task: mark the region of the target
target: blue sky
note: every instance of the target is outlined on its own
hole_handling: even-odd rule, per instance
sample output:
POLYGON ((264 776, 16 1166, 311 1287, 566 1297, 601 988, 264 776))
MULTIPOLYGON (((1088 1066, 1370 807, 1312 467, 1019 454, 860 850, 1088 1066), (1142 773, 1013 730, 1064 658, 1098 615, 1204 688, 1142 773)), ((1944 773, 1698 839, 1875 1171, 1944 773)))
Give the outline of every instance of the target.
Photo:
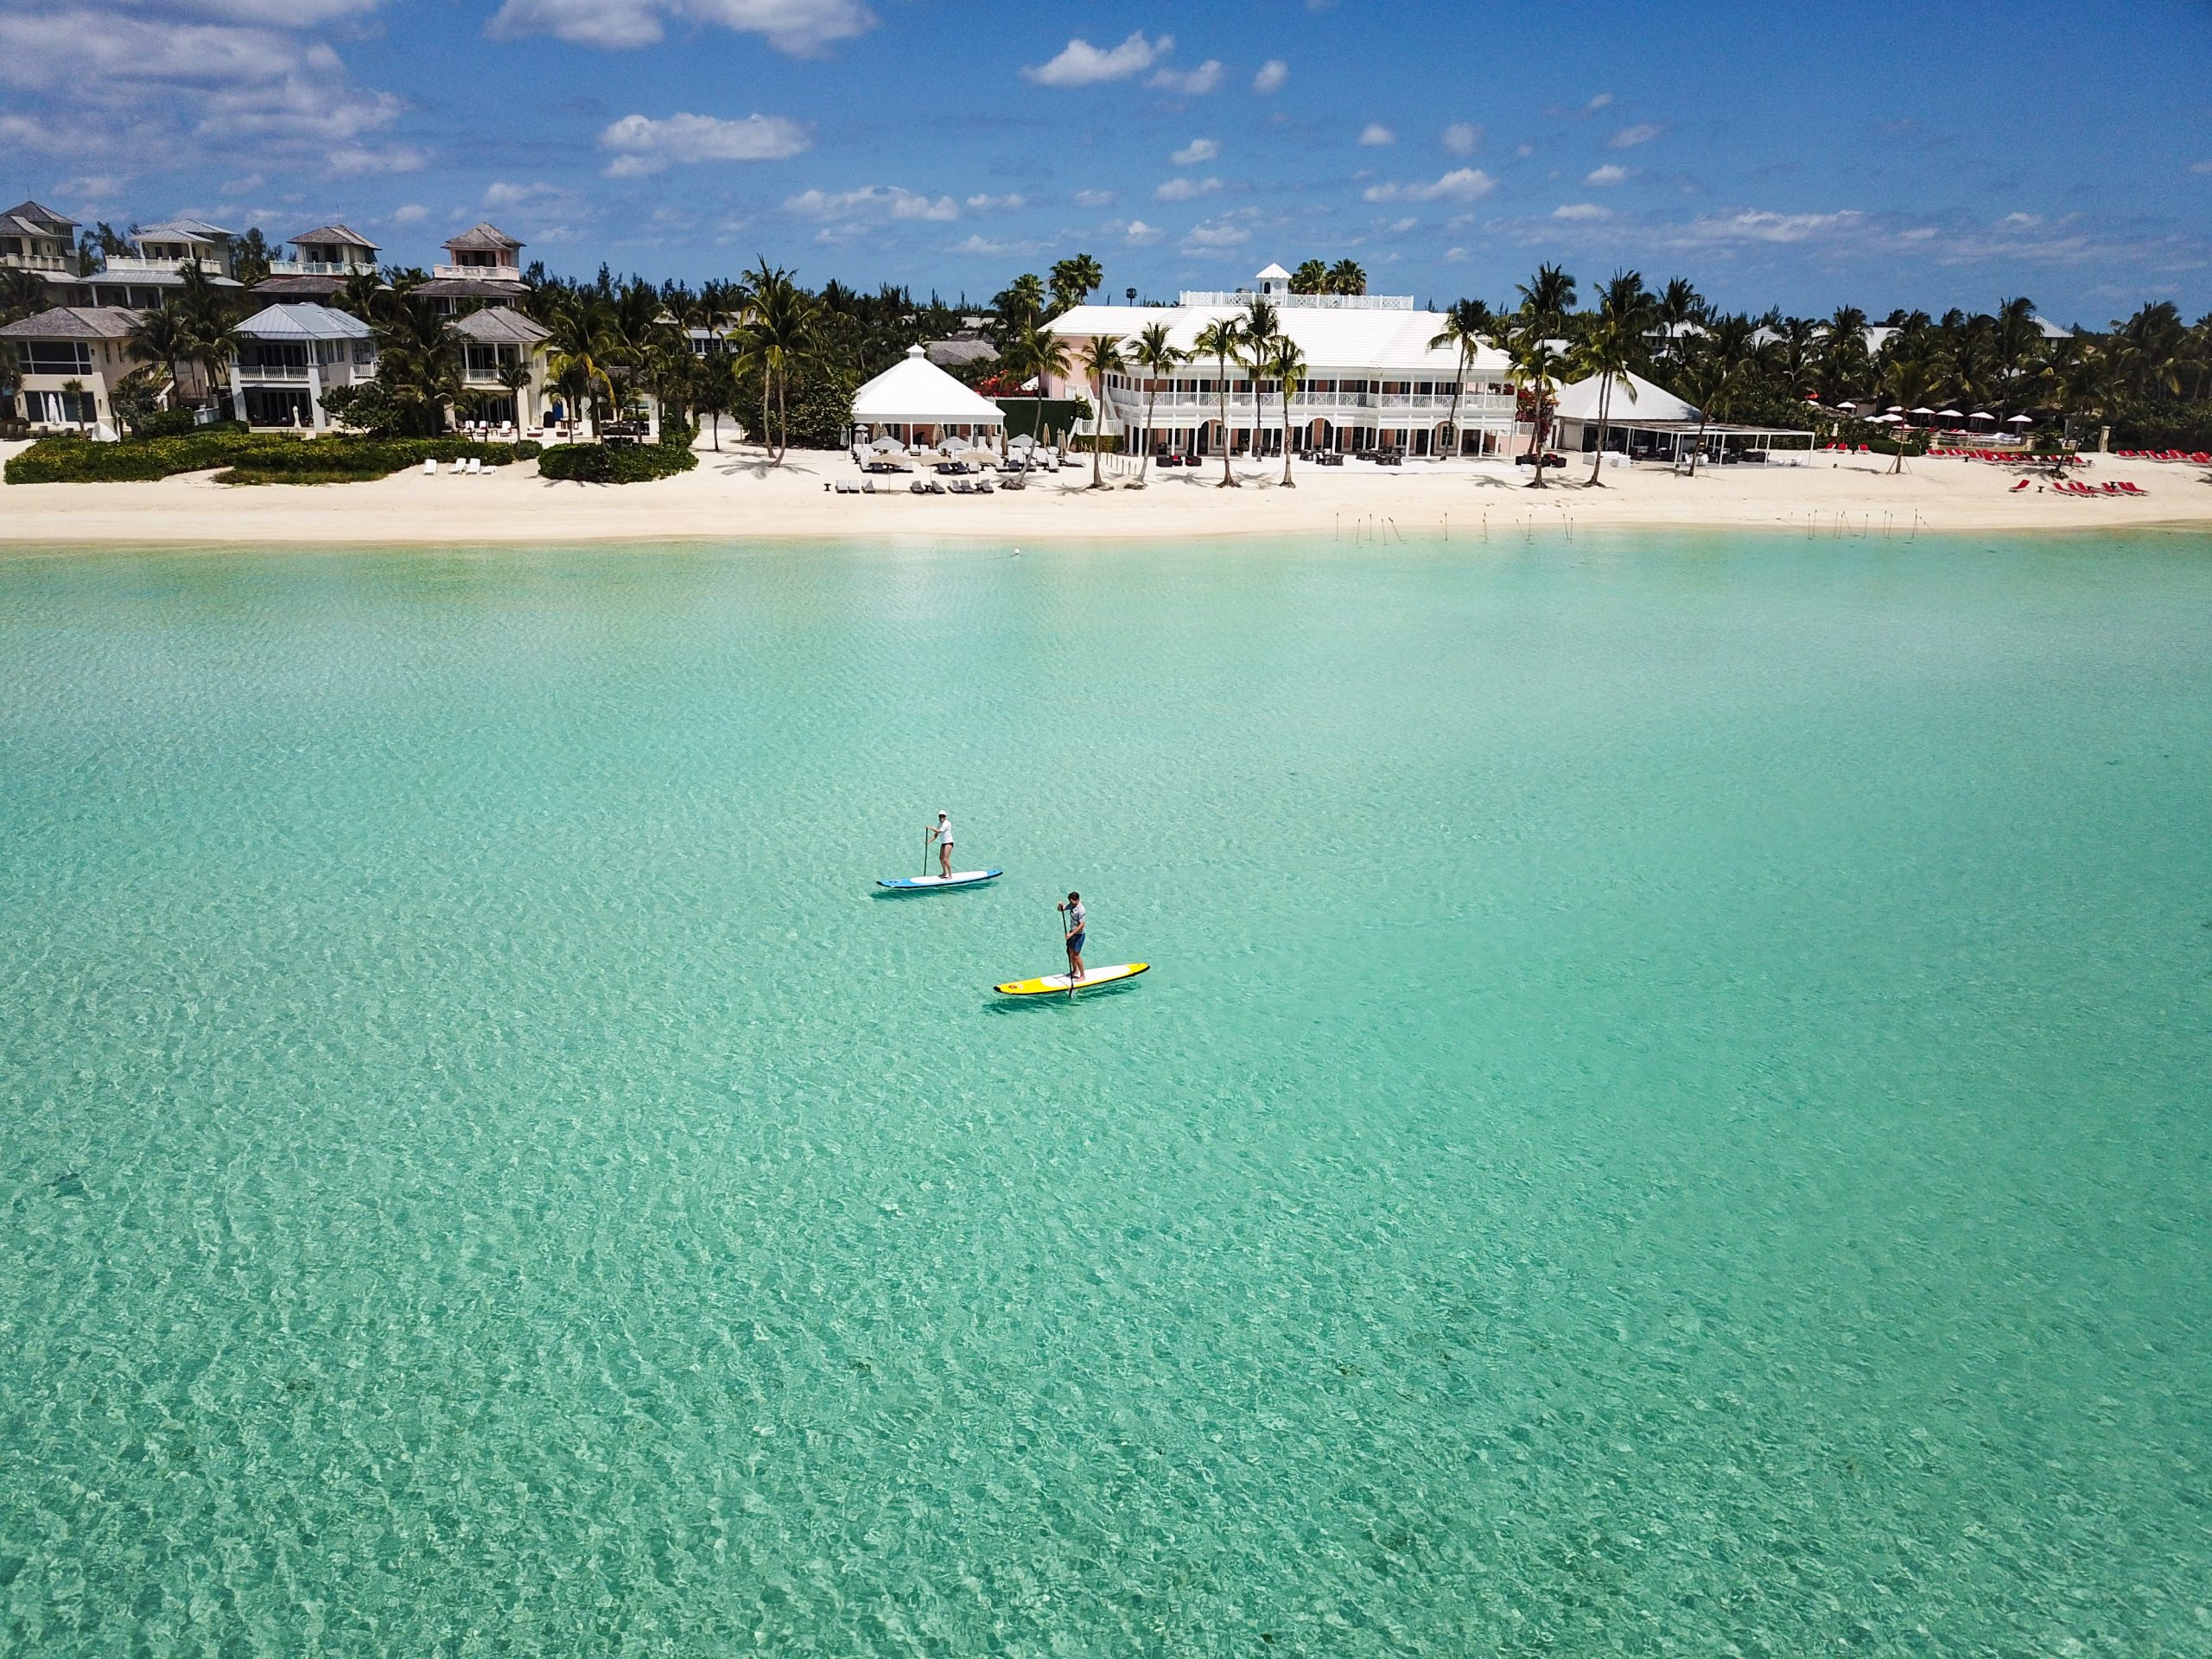
POLYGON ((2191 316, 2212 308, 2212 10, 2198 3, 1826 8, 1621 3, 1607 9, 1340 0, 1172 5, 957 6, 941 0, 0 0, 0 194, 35 196, 76 217, 147 220, 182 212, 280 236, 340 217, 406 262, 429 264, 443 235, 488 217, 559 271, 615 268, 699 280, 767 257, 802 275, 987 296, 1014 273, 1081 249, 1102 259, 1111 292, 1235 285, 1268 260, 1358 258, 1378 291, 1501 301, 1541 259, 1560 260, 1587 283, 1625 264, 1656 280, 1681 273, 1731 307, 1984 307, 2026 291, 2049 316, 2097 326, 2150 298, 2174 297, 2191 316))

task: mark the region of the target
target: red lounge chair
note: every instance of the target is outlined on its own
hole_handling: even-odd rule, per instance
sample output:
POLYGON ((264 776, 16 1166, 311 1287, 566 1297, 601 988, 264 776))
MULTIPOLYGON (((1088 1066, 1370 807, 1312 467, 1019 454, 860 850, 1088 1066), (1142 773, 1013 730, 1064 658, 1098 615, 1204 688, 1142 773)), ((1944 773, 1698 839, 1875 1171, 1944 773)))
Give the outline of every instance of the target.
POLYGON ((2122 481, 2119 486, 2125 493, 2134 496, 2142 496, 2147 493, 2139 486, 2130 481, 2122 481))
POLYGON ((2012 493, 2018 493, 2029 487, 2031 480, 2023 477, 2012 488, 2012 493))

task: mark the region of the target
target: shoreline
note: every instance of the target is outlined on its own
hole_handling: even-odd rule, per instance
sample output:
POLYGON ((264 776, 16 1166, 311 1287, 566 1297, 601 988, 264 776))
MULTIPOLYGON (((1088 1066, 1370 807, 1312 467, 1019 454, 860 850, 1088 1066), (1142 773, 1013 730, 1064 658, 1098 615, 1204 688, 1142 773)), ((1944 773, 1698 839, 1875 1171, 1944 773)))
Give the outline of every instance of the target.
POLYGON ((2195 465, 2095 458, 2074 476, 2136 484, 2143 495, 2076 497, 2038 487, 2015 492, 2016 472, 1981 462, 1922 459, 1891 476, 1886 456, 1816 457, 1808 467, 1702 468, 1694 479, 1660 467, 1608 468, 1599 488, 1574 464, 1539 491, 1516 468, 1494 461, 1410 462, 1402 469, 1294 467, 1295 488, 1281 486, 1280 461, 1239 463, 1240 489, 1219 490, 1217 465, 1154 474, 1141 493, 1109 471, 1108 490, 1090 491, 1088 467, 1034 480, 1019 494, 913 497, 895 478, 892 494, 838 495, 827 485, 858 474, 843 453, 795 452, 777 469, 750 451, 700 448, 697 470, 651 484, 607 486, 542 480, 531 462, 467 478, 408 473, 367 483, 226 486, 200 473, 150 482, 0 486, 0 549, 16 552, 80 548, 529 545, 905 538, 1067 543, 1333 536, 1350 540, 1467 540, 1548 530, 1752 531, 1850 538, 1980 532, 2077 534, 2099 530, 2212 531, 2212 474, 2195 465))

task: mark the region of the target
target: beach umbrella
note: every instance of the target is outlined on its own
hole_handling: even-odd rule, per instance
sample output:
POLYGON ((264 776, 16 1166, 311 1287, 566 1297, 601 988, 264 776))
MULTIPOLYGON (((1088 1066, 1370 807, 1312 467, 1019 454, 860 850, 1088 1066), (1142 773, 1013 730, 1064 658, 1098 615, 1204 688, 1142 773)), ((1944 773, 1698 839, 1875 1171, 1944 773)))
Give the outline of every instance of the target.
POLYGON ((1986 411, 1974 411, 1967 418, 1975 420, 1993 421, 1995 417, 1986 411))
POLYGON ((1936 412, 1939 418, 1956 419, 1962 418, 1961 412, 1954 409, 1948 408, 1936 412))
POLYGON ((880 454, 895 454, 903 452, 904 447, 898 438, 887 435, 875 440, 868 448, 880 454))
POLYGON ((2018 425, 2033 424, 2031 418, 2023 414, 2019 414, 2009 418, 2007 423, 2018 425))
POLYGON ((1898 415, 1904 412, 1903 406, 1899 405, 1888 406, 1886 412, 1892 415, 1898 415))
POLYGON ((1910 412, 1916 416, 1928 416, 1933 415, 1936 411, 1923 406, 1916 408, 1910 412))
POLYGON ((1836 406, 1844 410, 1855 412, 1857 405, 1853 401, 1845 400, 1836 406))

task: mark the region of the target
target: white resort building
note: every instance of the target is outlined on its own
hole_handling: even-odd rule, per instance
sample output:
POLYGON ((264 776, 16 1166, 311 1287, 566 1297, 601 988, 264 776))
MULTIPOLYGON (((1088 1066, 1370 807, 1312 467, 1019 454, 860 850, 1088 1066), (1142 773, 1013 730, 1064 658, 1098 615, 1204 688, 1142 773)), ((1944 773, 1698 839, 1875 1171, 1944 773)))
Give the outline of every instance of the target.
MULTIPOLYGON (((1081 305, 1046 325, 1069 345, 1072 365, 1085 341, 1103 334, 1120 335, 1125 350, 1147 325, 1166 322, 1173 344, 1187 353, 1207 324, 1243 316, 1246 303, 1264 296, 1277 310, 1281 332, 1295 343, 1307 367, 1292 406, 1291 447, 1351 453, 1381 448, 1415 455, 1499 454, 1511 446, 1516 402, 1503 353, 1481 347, 1467 366, 1463 383, 1458 386, 1457 442, 1451 442, 1455 383, 1462 382, 1461 361, 1455 348, 1431 346, 1446 319, 1439 312, 1416 309, 1410 296, 1299 295, 1289 292, 1290 274, 1273 264, 1257 274, 1255 290, 1183 293, 1174 306, 1081 305)), ((1168 377, 1147 378, 1132 370, 1109 376, 1104 388, 1103 431, 1133 448, 1141 441, 1148 398, 1153 404, 1151 445, 1186 454, 1281 454, 1283 408, 1274 382, 1255 378, 1232 359, 1224 371, 1212 359, 1191 359, 1168 377)), ((1046 379, 1046 396, 1096 397, 1078 367, 1046 379)))
POLYGON ((924 346, 911 346, 900 360, 857 389, 854 396, 851 441, 859 445, 889 437, 906 446, 931 446, 954 437, 982 446, 1003 442, 1005 417, 999 405, 973 391, 928 360, 924 346))
POLYGON ((270 260, 266 277, 254 287, 255 295, 265 302, 325 302, 344 292, 347 278, 358 273, 377 273, 378 245, 340 224, 332 224, 288 238, 295 251, 291 258, 270 260))
POLYGON ((56 307, 0 327, 0 337, 16 347, 20 368, 19 399, 26 421, 35 432, 76 433, 105 441, 118 436, 121 424, 114 412, 113 396, 117 385, 140 365, 128 354, 128 340, 137 321, 137 313, 115 307, 56 307))

